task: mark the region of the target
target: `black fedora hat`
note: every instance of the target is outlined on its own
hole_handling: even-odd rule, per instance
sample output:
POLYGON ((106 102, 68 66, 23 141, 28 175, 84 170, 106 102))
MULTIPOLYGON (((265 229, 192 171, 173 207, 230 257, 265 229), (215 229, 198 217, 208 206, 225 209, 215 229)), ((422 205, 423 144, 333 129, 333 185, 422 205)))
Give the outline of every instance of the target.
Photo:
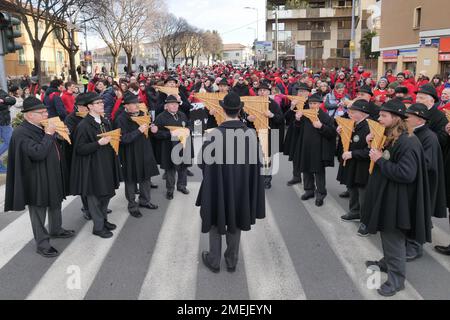
POLYGON ((177 78, 170 76, 172 77, 168 77, 164 82, 164 84, 166 84, 171 81, 173 81, 178 84, 178 79, 175 79, 177 78))
POLYGON ((219 81, 218 85, 224 85, 228 86, 229 85, 227 80, 225 79, 227 78, 223 78, 219 81))
POLYGON ((403 86, 399 86, 395 88, 395 93, 408 94, 408 88, 403 86))
POLYGON ((139 98, 138 96, 134 94, 129 91, 127 91, 124 95, 123 99, 123 103, 124 105, 129 104, 135 104, 139 103, 139 98))
POLYGON ((414 103, 416 104, 412 104, 406 111, 407 114, 411 114, 421 118, 425 120, 429 120, 428 113, 429 115, 428 107, 427 109, 426 105, 419 103, 414 103))
POLYGON ((42 109, 47 109, 47 108, 40 100, 33 96, 28 96, 23 102, 23 108, 22 113, 25 113, 31 111, 42 109))
POLYGON ((165 103, 165 104, 174 103, 180 104, 176 97, 174 95, 170 95, 166 98, 165 103))
POLYGON ((95 101, 99 100, 103 100, 101 96, 98 94, 94 92, 87 92, 85 98, 84 97, 86 106, 93 103, 95 101))
POLYGON ((311 88, 306 84, 301 82, 298 86, 297 91, 301 91, 300 90, 311 92, 311 88))
POLYGON ((366 93, 372 96, 374 95, 372 89, 368 85, 364 85, 359 88, 358 92, 365 93, 366 93))
POLYGON ((81 106, 86 106, 86 97, 87 93, 82 93, 78 94, 75 100, 75 104, 81 106))
POLYGON ((308 103, 313 103, 315 102, 322 103, 324 99, 322 96, 316 93, 316 94, 311 95, 308 99, 308 103))
POLYGON ((263 89, 270 90, 271 90, 271 86, 269 82, 265 81, 261 81, 259 84, 258 88, 256 89, 259 90, 263 89))
POLYGON ((224 100, 219 101, 219 102, 222 107, 223 108, 229 110, 238 110, 242 108, 243 108, 243 104, 241 101, 240 96, 233 92, 231 92, 225 96, 224 100))
POLYGON ((402 102, 401 100, 397 99, 392 99, 382 105, 380 111, 386 111, 401 117, 403 119, 407 118, 406 117, 405 110, 406 112, 406 107, 402 102))
POLYGON ((426 84, 422 86, 421 86, 419 90, 419 91, 416 92, 416 94, 420 93, 428 95, 434 98, 435 102, 439 102, 439 98, 436 90, 432 84, 426 84))
POLYGON ((371 114, 370 106, 369 102, 363 99, 359 99, 359 100, 354 101, 352 105, 349 107, 347 108, 350 110, 354 110, 366 113, 367 114, 371 114))

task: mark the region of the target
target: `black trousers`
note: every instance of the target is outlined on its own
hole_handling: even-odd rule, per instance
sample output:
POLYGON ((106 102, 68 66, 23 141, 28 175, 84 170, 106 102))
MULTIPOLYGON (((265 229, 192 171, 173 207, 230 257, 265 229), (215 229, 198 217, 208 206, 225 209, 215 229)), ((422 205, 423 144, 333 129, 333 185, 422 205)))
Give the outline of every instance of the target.
POLYGON ((315 193, 317 199, 323 199, 326 197, 327 193, 326 186, 326 181, 325 170, 324 168, 322 172, 315 173, 303 172, 304 188, 305 192, 310 192, 315 193))
POLYGON ((107 197, 87 196, 88 206, 90 215, 91 215, 94 226, 93 231, 100 231, 104 229, 104 224, 107 219, 107 210, 110 199, 111 198, 107 197))
POLYGON ((49 240, 51 235, 55 235, 59 234, 62 228, 62 222, 61 203, 58 207, 54 208, 41 207, 31 206, 28 207, 34 238, 36 242, 37 248, 47 249, 51 248, 49 240), (49 223, 49 233, 45 227, 45 222, 48 211, 49 223))
MULTIPOLYGON (((214 225, 209 232, 209 247, 208 261, 213 267, 217 268, 221 267, 220 266, 222 251, 222 235, 218 232, 218 228, 214 225)), ((227 248, 224 254, 225 259, 227 267, 233 268, 237 265, 239 253, 239 246, 240 242, 241 230, 238 229, 234 234, 227 232, 225 236, 227 245, 227 248)))
POLYGON ((135 212, 139 211, 139 205, 149 205, 151 198, 150 191, 151 193, 151 179, 146 180, 146 181, 139 183, 139 204, 136 200, 136 195, 137 183, 133 182, 125 182, 125 195, 128 202, 128 208, 129 212, 135 212))
POLYGON ((365 188, 355 187, 347 187, 349 192, 350 197, 349 198, 349 209, 350 213, 355 214, 361 214, 361 207, 362 207, 365 195, 365 188))
POLYGON ((172 192, 174 191, 176 182, 177 188, 187 187, 187 166, 182 164, 183 165, 178 165, 170 169, 166 170, 166 185, 167 191, 172 192), (177 182, 175 179, 175 175, 178 174, 177 182))
POLYGON ((406 277, 406 237, 403 231, 396 229, 397 230, 381 231, 380 233, 382 244, 384 257, 380 262, 384 264, 387 268, 388 272, 388 281, 389 285, 395 288, 399 288, 404 286, 405 281, 406 277))

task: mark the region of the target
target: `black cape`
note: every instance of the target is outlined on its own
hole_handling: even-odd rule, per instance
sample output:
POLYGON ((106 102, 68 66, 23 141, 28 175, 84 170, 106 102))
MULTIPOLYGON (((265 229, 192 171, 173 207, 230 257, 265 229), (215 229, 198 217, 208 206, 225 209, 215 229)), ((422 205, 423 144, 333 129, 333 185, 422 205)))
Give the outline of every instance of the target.
POLYGON ((119 161, 113 149, 109 144, 101 147, 98 143, 99 137, 96 135, 106 132, 111 131, 111 124, 105 118, 101 118, 101 127, 91 115, 87 115, 79 124, 75 131, 75 137, 72 162, 70 185, 72 195, 92 196, 101 197, 113 197, 120 184, 121 174, 119 161))
MULTIPOLYGON (((172 149, 181 142, 177 141, 172 141, 170 130, 164 127, 169 126, 184 127, 188 128, 189 124, 187 116, 179 110, 175 116, 168 112, 169 111, 165 111, 159 115, 154 122, 155 125, 158 126, 158 131, 155 135, 155 138, 159 140, 160 146, 160 160, 161 168, 166 170, 176 167, 171 157, 172 149)), ((191 136, 189 136, 186 146, 187 154, 184 151, 186 150, 181 150, 179 154, 183 159, 182 163, 188 165, 192 164, 193 153, 191 136), (189 149, 190 151, 190 157, 189 154, 189 149)))
POLYGON ((413 131, 420 141, 424 150, 429 182, 431 207, 433 216, 439 218, 444 218, 447 216, 445 184, 444 165, 441 148, 437 136, 429 129, 427 125, 425 125, 413 131))
MULTIPOLYGON (((259 148, 255 131, 247 128, 241 121, 227 121, 210 133, 211 140, 205 141, 202 150, 207 149, 209 145, 215 141, 214 135, 222 136, 223 142, 223 156, 226 160, 227 130, 237 131, 241 130, 253 138, 247 139, 243 151, 239 154, 245 153, 245 160, 243 164, 237 164, 238 152, 234 151, 234 164, 212 163, 214 164, 200 164, 203 174, 203 179, 196 203, 196 205, 201 207, 200 212, 202 220, 202 233, 208 233, 212 226, 217 226, 221 234, 228 232, 234 233, 238 229, 247 232, 256 223, 256 219, 263 219, 265 215, 265 200, 264 179, 262 175, 262 164, 257 155, 259 148), (248 160, 252 157, 259 160, 252 164, 248 160)), ((230 144, 236 150, 238 144, 236 140, 230 144)))
POLYGON ((448 135, 446 144, 443 149, 444 164, 445 172, 446 190, 447 208, 450 208, 450 135, 449 137, 448 135))
POLYGON ((438 111, 437 105, 434 105, 428 112, 428 116, 429 120, 428 123, 429 127, 437 136, 440 144, 442 148, 444 148, 447 142, 448 135, 446 131, 445 130, 446 124, 447 126, 448 121, 444 113, 439 110, 438 111))
MULTIPOLYGON (((159 171, 157 165, 154 155, 152 145, 150 138, 146 138, 145 135, 138 130, 139 125, 131 119, 131 117, 127 112, 123 112, 116 120, 117 127, 121 129, 121 140, 119 152, 120 157, 120 161, 122 165, 122 172, 124 177, 124 181, 140 183, 146 181, 152 177, 159 175, 159 171)), ((141 116, 145 114, 141 111, 139 115, 141 116)))
POLYGON ((55 208, 59 206, 65 197, 66 194, 64 180, 64 170, 62 170, 63 156, 55 137, 45 134, 44 130, 32 124, 25 120, 21 125, 14 130, 10 142, 8 154, 8 168, 6 180, 5 211, 20 211, 24 210, 26 205, 55 208))
POLYGON ((362 207, 361 220, 368 228, 369 233, 374 234, 378 231, 390 231, 398 229, 404 231, 407 237, 420 243, 431 242, 431 205, 428 179, 425 156, 420 142, 416 136, 409 136, 404 132, 393 145, 389 146, 384 153, 384 157, 378 160, 367 186, 365 200, 362 207))
MULTIPOLYGON (((288 126, 283 144, 283 154, 288 156, 289 161, 293 161, 295 153, 295 149, 297 145, 298 138, 303 127, 296 125, 295 113, 296 112, 290 109, 285 112, 284 117, 285 115, 285 121, 288 126)), ((305 109, 309 109, 308 102, 306 102, 304 106, 305 109)))
POLYGON ((310 120, 304 117, 302 117, 300 121, 296 121, 296 125, 301 127, 296 143, 293 160, 294 162, 294 172, 302 172, 315 173, 322 172, 325 167, 334 167, 334 158, 336 146, 336 128, 334 123, 334 119, 327 114, 323 110, 319 109, 318 116, 323 125, 321 129, 315 129, 310 120))
POLYGON ((341 155, 339 160, 340 164, 337 179, 340 183, 350 187, 364 187, 368 184, 370 160, 369 154, 370 150, 367 144, 366 139, 367 135, 370 134, 370 129, 366 120, 363 120, 355 126, 351 139, 349 151, 352 151, 352 159, 346 160, 346 167, 343 166, 344 162, 341 155))

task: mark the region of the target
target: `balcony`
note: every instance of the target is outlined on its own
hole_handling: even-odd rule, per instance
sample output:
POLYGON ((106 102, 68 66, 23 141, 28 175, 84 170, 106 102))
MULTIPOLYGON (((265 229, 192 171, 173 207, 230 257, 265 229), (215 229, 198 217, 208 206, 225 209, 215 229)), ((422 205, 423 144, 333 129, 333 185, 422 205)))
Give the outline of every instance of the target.
MULTIPOLYGON (((278 11, 278 19, 307 19, 330 18, 336 18, 351 17, 352 13, 352 7, 331 7, 329 8, 309 8, 303 9, 281 10, 278 11)), ((266 13, 267 20, 275 20, 275 10, 268 10, 266 13)), ((359 11, 357 7, 355 11, 357 17, 359 11)))

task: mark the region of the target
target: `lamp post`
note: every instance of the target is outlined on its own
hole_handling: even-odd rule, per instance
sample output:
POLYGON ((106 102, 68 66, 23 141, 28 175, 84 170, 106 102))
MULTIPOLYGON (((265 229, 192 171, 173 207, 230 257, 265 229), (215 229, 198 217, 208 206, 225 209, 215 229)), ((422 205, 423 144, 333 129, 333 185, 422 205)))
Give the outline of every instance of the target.
POLYGON ((256 29, 252 27, 248 27, 247 29, 250 29, 254 30, 255 34, 255 39, 253 43, 255 50, 254 49, 255 55, 255 60, 257 68, 259 67, 258 58, 256 50, 257 34, 255 33, 257 33, 256 29))
POLYGON ((355 32, 355 13, 356 7, 355 9, 356 1, 354 0, 352 0, 352 12, 351 29, 351 33, 350 52, 350 70, 353 72, 354 59, 355 55, 355 37, 356 39, 355 32))
POLYGON ((259 38, 259 12, 257 8, 253 7, 247 7, 249 6, 245 7, 244 8, 244 9, 255 10, 256 12, 257 18, 256 27, 257 25, 256 31, 257 35, 256 38, 258 42, 259 38))

